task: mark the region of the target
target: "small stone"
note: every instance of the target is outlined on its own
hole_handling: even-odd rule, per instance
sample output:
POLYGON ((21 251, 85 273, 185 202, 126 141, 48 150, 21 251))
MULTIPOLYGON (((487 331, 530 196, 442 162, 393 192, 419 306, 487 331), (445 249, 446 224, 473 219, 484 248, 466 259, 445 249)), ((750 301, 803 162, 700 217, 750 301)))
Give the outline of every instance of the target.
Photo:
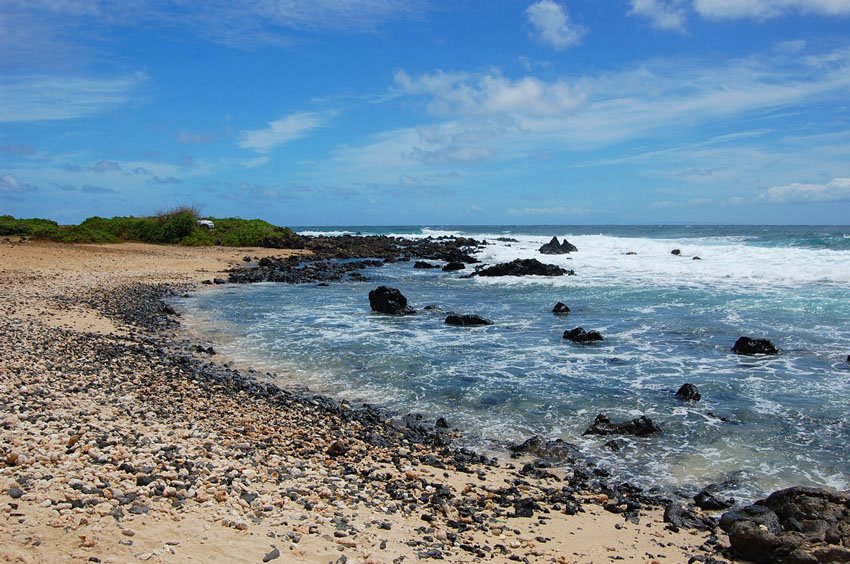
POLYGON ((272 550, 263 557, 263 562, 268 562, 275 559, 279 558, 281 554, 278 548, 272 545, 272 550))

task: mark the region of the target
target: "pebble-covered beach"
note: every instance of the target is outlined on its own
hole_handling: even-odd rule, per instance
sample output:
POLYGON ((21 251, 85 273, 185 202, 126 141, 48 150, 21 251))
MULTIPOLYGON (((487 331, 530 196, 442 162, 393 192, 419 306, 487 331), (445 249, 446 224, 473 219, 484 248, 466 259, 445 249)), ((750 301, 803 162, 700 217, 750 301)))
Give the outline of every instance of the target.
POLYGON ((460 562, 667 562, 710 561, 722 540, 707 532, 676 530, 663 522, 662 509, 634 491, 587 491, 586 480, 557 469, 528 466, 529 459, 493 460, 445 445, 452 433, 438 422, 396 417, 381 410, 283 390, 269 384, 267 375, 224 363, 214 351, 180 326, 180 318, 161 299, 167 296, 202 290, 199 282, 216 276, 248 254, 269 253, 255 249, 197 249, 136 245, 93 246, 0 242, 0 511, 0 558, 12 562, 181 562, 410 562, 433 559, 460 562))

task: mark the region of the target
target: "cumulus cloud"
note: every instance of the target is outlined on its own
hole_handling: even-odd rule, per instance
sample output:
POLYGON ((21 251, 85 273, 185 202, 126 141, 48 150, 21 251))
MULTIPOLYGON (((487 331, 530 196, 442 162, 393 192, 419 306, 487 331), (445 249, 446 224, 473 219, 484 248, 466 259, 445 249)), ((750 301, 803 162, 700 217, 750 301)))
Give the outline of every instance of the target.
POLYGON ((115 161, 110 161, 102 160, 97 162, 94 166, 90 167, 90 170, 99 173, 105 173, 121 171, 122 169, 120 164, 115 161))
POLYGON ((22 194, 28 192, 39 191, 38 187, 30 184, 19 182, 16 177, 11 174, 0 176, 0 193, 13 194, 22 194))
POLYGON ((845 16, 850 15, 850 0, 694 0, 694 8, 701 16, 711 19, 742 19, 747 18, 761 20, 798 13, 828 16, 845 16))
POLYGON ((434 114, 442 115, 463 114, 501 114, 514 112, 538 115, 551 115, 560 114, 575 108, 584 101, 584 96, 562 80, 547 83, 533 77, 524 77, 513 81, 496 72, 484 74, 452 73, 440 72, 411 76, 401 69, 395 73, 395 83, 402 93, 413 95, 425 95, 430 97, 427 108, 434 114))
POLYGON ((259 130, 248 130, 240 132, 238 144, 241 148, 253 150, 260 153, 266 153, 278 145, 306 136, 310 132, 325 125, 330 118, 332 114, 328 113, 306 112, 292 114, 281 119, 269 122, 267 127, 259 130))
POLYGON ((801 202, 822 202, 850 200, 850 178, 836 178, 824 184, 796 183, 780 186, 770 187, 759 195, 760 199, 778 203, 801 202))
POLYGON ((686 12, 683 0, 630 0, 631 8, 629 14, 649 19, 652 23, 657 29, 685 32, 686 12))
POLYGON ((559 50, 578 45, 587 32, 587 28, 571 21, 566 7, 552 0, 539 0, 528 7, 526 11, 527 20, 534 30, 534 36, 541 42, 559 50))

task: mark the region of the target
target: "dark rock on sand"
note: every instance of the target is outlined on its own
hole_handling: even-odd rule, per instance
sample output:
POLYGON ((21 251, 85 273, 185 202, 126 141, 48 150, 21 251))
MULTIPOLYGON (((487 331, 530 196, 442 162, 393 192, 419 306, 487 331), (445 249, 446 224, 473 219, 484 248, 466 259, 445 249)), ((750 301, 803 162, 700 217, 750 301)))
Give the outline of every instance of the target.
POLYGON ((743 335, 736 342, 730 351, 740 355, 774 355, 779 354, 779 350, 772 342, 767 339, 752 339, 743 335))
POLYGON ((220 278, 214 278, 213 281, 214 284, 219 285, 226 284, 227 282, 227 280, 220 278))
POLYGON ((706 510, 722 510, 727 509, 733 506, 735 502, 734 498, 720 499, 713 494, 706 490, 701 490, 694 498, 695 505, 701 509, 706 510))
POLYGON ((528 275, 551 276, 574 275, 574 271, 564 269, 558 266, 554 265, 545 264, 535 259, 517 259, 509 263, 503 263, 482 269, 477 272, 477 276, 523 276, 528 275))
POLYGON ((426 262, 427 261, 416 261, 413 267, 416 269, 432 269, 439 268, 439 265, 434 264, 426 262))
POLYGON ((640 437, 652 435, 662 432, 661 427, 656 424, 649 418, 644 416, 620 423, 612 423, 608 415, 602 414, 598 414, 591 425, 582 435, 632 435, 640 437))
POLYGON ((263 562, 265 563, 280 558, 281 554, 278 548, 272 545, 272 550, 263 557, 263 562))
POLYGON ((689 383, 684 383, 679 389, 676 393, 676 397, 684 401, 691 401, 696 402, 701 399, 701 395, 696 386, 689 383))
POLYGON ((563 337, 565 339, 578 343, 584 343, 600 341, 604 340, 602 335, 598 331, 592 330, 588 332, 581 327, 577 327, 572 330, 565 331, 563 337))
POLYGON ((712 531, 716 529, 716 523, 713 519, 702 516, 689 509, 685 508, 681 505, 677 503, 671 503, 665 507, 663 518, 664 522, 672 529, 677 532, 680 529, 694 529, 699 530, 712 531))
POLYGON ((777 563, 781 564, 831 562, 850 562, 850 494, 815 488, 795 487, 775 492, 766 499, 745 507, 725 513, 720 520, 720 526, 729 536, 730 543, 737 557, 759 563, 777 563))
POLYGON ((450 262, 443 267, 442 270, 448 272, 452 271, 456 271, 465 269, 465 263, 457 261, 452 261, 454 262, 450 262))
POLYGON ((549 243, 545 244, 539 248, 539 253, 550 255, 567 254, 571 252, 575 252, 578 250, 575 246, 571 244, 565 239, 561 244, 555 235, 549 243))
POLYGON ((369 292, 369 298, 371 309, 380 313, 395 315, 410 315, 415 313, 415 310, 407 304, 407 300, 398 289, 381 286, 369 292))
POLYGON ((522 443, 507 447, 514 453, 512 456, 518 456, 526 454, 542 459, 563 462, 574 462, 584 459, 577 447, 560 439, 546 441, 536 434, 522 443))
POLYGON ((475 314, 467 314, 461 315, 455 314, 451 314, 446 317, 445 322, 446 324, 456 326, 477 326, 492 325, 493 321, 475 314))
POLYGON ((570 308, 565 304, 561 302, 557 302, 554 307, 552 311, 556 314, 566 314, 570 313, 570 308))

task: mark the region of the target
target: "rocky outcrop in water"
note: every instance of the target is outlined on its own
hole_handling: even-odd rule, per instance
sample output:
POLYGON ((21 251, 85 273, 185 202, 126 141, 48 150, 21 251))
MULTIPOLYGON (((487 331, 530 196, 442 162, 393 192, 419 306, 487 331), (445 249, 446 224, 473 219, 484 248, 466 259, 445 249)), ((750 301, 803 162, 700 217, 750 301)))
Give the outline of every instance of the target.
POLYGON ((577 447, 560 439, 550 440, 545 440, 538 435, 534 435, 520 444, 516 444, 508 447, 514 456, 529 455, 548 461, 568 462, 584 461, 584 457, 577 447))
POLYGON ((381 267, 384 261, 376 260, 366 260, 342 262, 338 261, 316 261, 302 262, 302 257, 292 257, 285 259, 270 257, 264 257, 256 263, 232 268, 228 273, 228 282, 235 283, 278 282, 283 283, 308 283, 337 281, 366 268, 381 267))
POLYGON ((417 269, 433 269, 440 268, 439 265, 434 264, 426 262, 427 261, 416 261, 414 264, 414 268, 417 269))
POLYGON ((537 250, 542 254, 551 255, 568 254, 579 250, 565 239, 561 244, 555 235, 550 242, 542 246, 537 250))
POLYGON ((372 310, 380 313, 392 315, 410 315, 415 314, 415 310, 409 305, 405 296, 397 289, 381 286, 369 292, 369 298, 370 306, 372 310))
POLYGON ((410 239, 400 237, 345 235, 341 236, 327 236, 303 237, 305 248, 311 251, 316 259, 369 258, 392 259, 415 257, 428 260, 439 260, 447 262, 478 263, 478 259, 471 255, 485 247, 484 243, 471 238, 457 237, 424 238, 410 239))
POLYGON ((475 273, 479 276, 487 276, 491 277, 502 276, 526 276, 530 275, 543 276, 552 276, 575 275, 574 271, 564 269, 556 265, 545 264, 535 259, 517 259, 508 263, 504 263, 481 269, 475 273))
POLYGON ((475 314, 467 314, 461 315, 455 314, 451 314, 446 317, 445 322, 446 324, 456 326, 480 326, 493 325, 493 321, 475 314))
POLYGON ((729 536, 730 543, 737 557, 758 563, 798 564, 807 563, 850 562, 850 495, 829 490, 803 487, 795 487, 776 492, 752 505, 725 513, 720 520, 720 526, 729 536))
POLYGON ((689 401, 696 402, 701 399, 701 395, 696 386, 689 383, 684 383, 675 394, 678 399, 685 401, 689 401))
POLYGON ((463 262, 455 261, 447 264, 441 269, 446 272, 456 271, 465 269, 465 266, 463 262))
POLYGON ((587 343, 596 342, 604 340, 602 335, 597 331, 593 330, 589 331, 585 331, 582 327, 578 327, 571 330, 565 331, 562 338, 578 343, 587 343))
POLYGON ((649 418, 644 416, 620 423, 612 423, 609 416, 602 414, 598 414, 591 425, 582 435, 631 435, 641 437, 652 435, 662 432, 661 427, 656 424, 649 418))
POLYGON ((740 355, 774 355, 779 354, 780 350, 768 339, 752 339, 743 335, 736 342, 730 351, 740 355))
POLYGON ((557 302, 554 307, 552 311, 556 314, 565 315, 570 313, 570 308, 565 304, 561 302, 557 302))

